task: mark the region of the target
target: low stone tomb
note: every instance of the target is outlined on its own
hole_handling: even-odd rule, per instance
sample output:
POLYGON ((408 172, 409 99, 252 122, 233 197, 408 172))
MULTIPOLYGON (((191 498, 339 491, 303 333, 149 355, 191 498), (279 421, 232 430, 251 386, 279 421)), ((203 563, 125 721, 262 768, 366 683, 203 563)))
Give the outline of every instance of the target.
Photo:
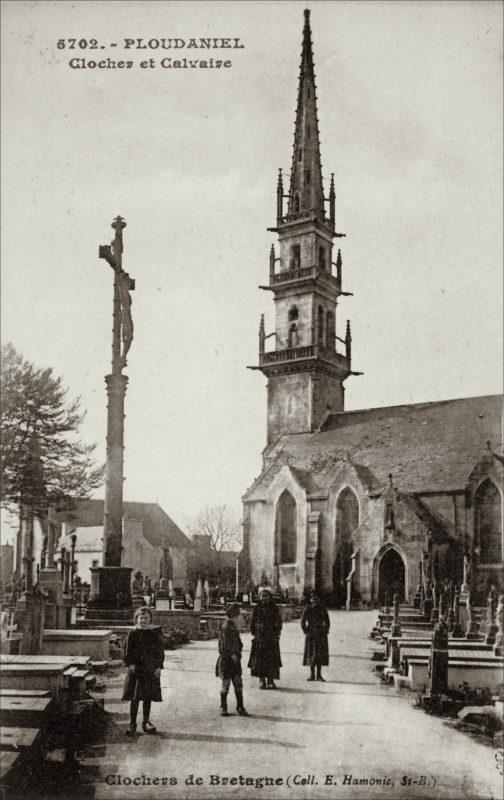
POLYGON ((0 675, 2 688, 26 690, 35 689, 49 690, 52 697, 58 698, 61 691, 66 688, 66 681, 64 677, 64 672, 69 665, 65 663, 53 664, 1 664, 0 675))
POLYGON ((6 697, 2 699, 0 711, 0 725, 8 727, 41 728, 47 723, 49 712, 53 703, 52 698, 34 697, 6 697))
MULTIPOLYGON (((0 727, 0 751, 18 751, 32 749, 39 745, 41 740, 41 732, 40 728, 34 727, 0 727)), ((3 758, 3 752, 0 757, 3 758)))
POLYGON ((62 656, 42 654, 36 654, 32 655, 2 655, 0 658, 0 666, 6 664, 39 664, 78 665, 84 666, 90 664, 92 658, 87 655, 68 655, 62 656))
MULTIPOLYGON (((400 616, 400 623, 402 631, 412 631, 417 633, 425 631, 426 632, 432 630, 432 625, 428 622, 422 621, 420 618, 419 621, 411 622, 413 621, 404 622, 400 616)), ((383 629, 390 632, 391 628, 390 624, 383 629)))
POLYGON ((42 653, 49 655, 87 655, 96 660, 108 660, 110 656, 110 640, 112 636, 112 629, 73 629, 69 630, 61 629, 44 629, 42 641, 42 653))
POLYGON ((1 753, 0 764, 0 783, 3 789, 8 788, 18 781, 18 767, 23 760, 19 752, 6 751, 1 753))
MULTIPOLYGON (((453 660, 487 662, 496 663, 497 660, 493 653, 491 648, 488 650, 483 650, 479 648, 462 648, 452 647, 451 641, 449 644, 448 653, 449 663, 453 660)), ((431 654, 430 643, 427 648, 421 647, 405 647, 400 649, 400 658, 401 670, 403 674, 408 674, 408 664, 411 659, 420 660, 424 660, 428 663, 431 654)))
POLYGON ((72 701, 85 699, 87 695, 87 689, 90 688, 89 683, 89 679, 96 681, 95 676, 86 668, 79 667, 74 665, 67 668, 64 672, 64 677, 67 683, 69 694, 69 699, 72 701))
POLYGON ((6 689, 2 687, 0 690, 0 706, 1 704, 1 698, 6 697, 50 697, 50 692, 47 690, 28 690, 6 689))
MULTIPOLYGON (((431 639, 396 638, 390 637, 387 643, 386 653, 389 665, 392 666, 394 650, 396 649, 399 654, 400 661, 400 654, 407 648, 413 648, 429 654, 432 643, 431 639)), ((449 638, 449 650, 464 651, 471 653, 477 651, 484 651, 491 655, 493 646, 477 641, 469 641, 449 638)))
MULTIPOLYGON (((448 669, 448 687, 455 690, 465 683, 471 689, 480 689, 487 688, 495 692, 502 682, 503 663, 494 658, 493 662, 489 661, 450 659, 448 669)), ((408 678, 409 686, 412 691, 423 691, 429 682, 428 672, 429 664, 425 659, 411 658, 408 663, 408 678)))

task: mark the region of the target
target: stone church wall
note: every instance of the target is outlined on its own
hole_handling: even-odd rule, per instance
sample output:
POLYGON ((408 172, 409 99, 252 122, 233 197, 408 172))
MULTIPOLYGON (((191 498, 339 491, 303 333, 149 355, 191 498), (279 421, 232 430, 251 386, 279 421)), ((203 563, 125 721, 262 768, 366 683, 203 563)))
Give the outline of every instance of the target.
POLYGON ((342 383, 331 377, 323 373, 316 373, 312 379, 312 389, 313 393, 312 406, 313 421, 315 426, 318 426, 322 418, 328 410, 333 411, 342 411, 344 404, 344 388, 342 383))
POLYGON ((280 433, 293 433, 310 430, 311 409, 310 404, 311 393, 309 388, 311 379, 309 373, 293 373, 289 375, 271 376, 268 381, 268 422, 269 442, 274 441, 280 433))
POLYGON ((286 488, 292 495, 296 503, 297 537, 297 558, 294 564, 280 565, 280 583, 282 589, 288 589, 291 596, 301 596, 304 587, 307 527, 307 510, 306 492, 293 477, 286 465, 278 474, 267 492, 266 502, 262 501, 250 503, 250 528, 255 534, 250 538, 250 567, 251 581, 254 586, 258 586, 265 577, 272 586, 276 583, 275 564, 275 529, 277 504, 281 494, 286 488))

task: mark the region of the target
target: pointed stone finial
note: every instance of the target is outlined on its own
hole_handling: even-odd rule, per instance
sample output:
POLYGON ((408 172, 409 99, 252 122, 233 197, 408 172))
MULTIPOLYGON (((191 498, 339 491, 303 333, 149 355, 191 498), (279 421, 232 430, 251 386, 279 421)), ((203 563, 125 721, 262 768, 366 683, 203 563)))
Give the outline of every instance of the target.
POLYGON ((350 366, 351 360, 351 345, 352 339, 351 335, 350 322, 351 321, 347 320, 346 325, 345 345, 346 349, 346 358, 350 366))
POLYGON ((275 251, 273 243, 271 246, 270 252, 269 265, 270 278, 272 281, 273 277, 275 268, 275 251))
POLYGON ((336 279, 338 283, 340 289, 341 289, 342 277, 342 260, 341 251, 342 250, 338 249, 337 257, 335 262, 336 270, 336 279))
POLYGON ((332 226, 335 227, 335 199, 336 197, 335 192, 334 173, 331 173, 331 179, 329 196, 330 214, 330 221, 332 226))
POLYGON ((279 225, 283 218, 283 193, 284 195, 283 184, 282 170, 280 167, 279 171, 277 183, 277 222, 279 225))
POLYGON ((259 351, 260 355, 264 353, 265 345, 265 331, 264 318, 264 314, 261 314, 259 330, 259 351))

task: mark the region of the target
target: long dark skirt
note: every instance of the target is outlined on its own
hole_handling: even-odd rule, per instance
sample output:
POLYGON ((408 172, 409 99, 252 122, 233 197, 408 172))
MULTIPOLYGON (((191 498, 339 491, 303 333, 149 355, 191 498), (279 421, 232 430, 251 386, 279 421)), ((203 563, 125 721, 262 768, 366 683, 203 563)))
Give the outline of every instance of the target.
POLYGON ((278 638, 270 639, 261 639, 255 638, 252 642, 251 652, 248 664, 252 676, 262 678, 279 679, 280 675, 279 669, 282 665, 278 638))
POLYGON ((140 670, 137 666, 136 672, 132 674, 128 671, 125 678, 122 700, 150 700, 156 702, 162 701, 160 678, 155 676, 153 671, 140 670))
POLYGON ((313 634, 307 633, 305 636, 305 643, 303 661, 303 666, 314 666, 318 665, 323 666, 328 666, 329 662, 328 638, 326 633, 321 633, 313 634))

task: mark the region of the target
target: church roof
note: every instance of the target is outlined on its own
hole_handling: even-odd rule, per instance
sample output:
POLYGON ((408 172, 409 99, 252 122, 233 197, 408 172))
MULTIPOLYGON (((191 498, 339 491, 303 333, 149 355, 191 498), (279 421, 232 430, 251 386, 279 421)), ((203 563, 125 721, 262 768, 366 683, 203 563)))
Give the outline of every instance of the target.
MULTIPOLYGON (((177 525, 157 503, 130 502, 125 501, 123 505, 124 516, 142 522, 143 536, 155 547, 159 546, 184 548, 190 546, 190 541, 177 525)), ((96 499, 90 499, 81 503, 74 509, 57 513, 57 517, 60 522, 66 521, 77 527, 91 527, 103 525, 104 507, 104 500, 96 499)))
POLYGON ((367 490, 371 492, 384 489, 388 482, 388 474, 392 473, 394 486, 402 492, 416 493, 445 492, 463 490, 473 469, 482 456, 488 440, 494 449, 499 448, 502 441, 502 398, 498 395, 485 396, 334 413, 327 416, 320 431, 310 434, 284 435, 281 440, 281 449, 276 459, 251 487, 243 499, 250 501, 261 498, 273 475, 285 464, 310 476, 312 494, 314 483, 320 490, 327 490, 344 463, 352 463, 367 490))

